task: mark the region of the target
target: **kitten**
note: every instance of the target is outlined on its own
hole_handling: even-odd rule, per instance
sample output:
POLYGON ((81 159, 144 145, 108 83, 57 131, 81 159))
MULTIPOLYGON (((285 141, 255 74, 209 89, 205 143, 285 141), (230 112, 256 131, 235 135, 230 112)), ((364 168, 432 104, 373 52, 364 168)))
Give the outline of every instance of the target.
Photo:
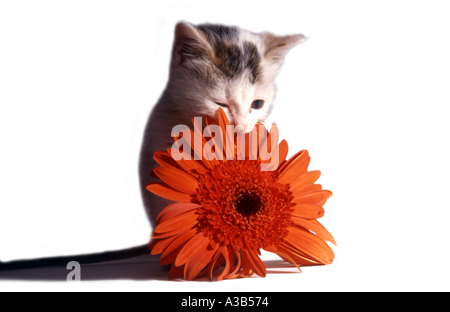
POLYGON ((139 174, 144 205, 152 227, 154 229, 156 217, 171 202, 150 193, 146 188, 147 184, 156 180, 150 177, 151 169, 158 164, 153 159, 153 152, 167 150, 174 142, 170 132, 175 125, 192 126, 191 118, 209 116, 217 120, 218 107, 222 107, 233 125, 240 125, 235 129, 240 132, 250 132, 258 121, 263 122, 271 112, 276 91, 274 81, 286 53, 297 44, 305 40, 304 35, 276 36, 270 33, 255 34, 238 28, 207 24, 195 26, 185 22, 181 22, 176 25, 169 79, 165 90, 152 111, 145 130, 140 158, 139 174))

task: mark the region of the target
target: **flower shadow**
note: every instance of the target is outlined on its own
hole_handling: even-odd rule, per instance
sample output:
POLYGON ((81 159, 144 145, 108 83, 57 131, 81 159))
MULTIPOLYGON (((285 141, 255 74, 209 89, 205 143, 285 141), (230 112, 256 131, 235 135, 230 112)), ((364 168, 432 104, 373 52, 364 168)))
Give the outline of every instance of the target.
MULTIPOLYGON (((67 263, 74 261, 80 263, 80 276, 81 281, 120 280, 134 280, 138 281, 153 280, 161 280, 168 281, 168 270, 159 264, 159 259, 160 255, 150 255, 146 245, 129 249, 95 254, 47 258, 43 259, 22 260, 6 263, 0 263, 0 281, 18 281, 45 281, 62 282, 67 280, 67 276, 73 269, 67 269, 67 263)), ((280 260, 263 260, 269 274, 292 273, 299 272, 295 266, 280 259, 280 260)), ((210 280, 206 277, 195 280, 201 282, 210 280)), ((182 281, 177 278, 177 282, 182 281)))
POLYGON ((36 281, 66 281, 73 268, 67 269, 68 263, 74 261, 80 263, 80 281, 87 281, 110 280, 167 280, 167 272, 159 263, 159 256, 150 255, 146 245, 129 249, 95 254, 46 258, 42 259, 22 260, 5 263, 0 263, 0 281, 9 280, 36 281))

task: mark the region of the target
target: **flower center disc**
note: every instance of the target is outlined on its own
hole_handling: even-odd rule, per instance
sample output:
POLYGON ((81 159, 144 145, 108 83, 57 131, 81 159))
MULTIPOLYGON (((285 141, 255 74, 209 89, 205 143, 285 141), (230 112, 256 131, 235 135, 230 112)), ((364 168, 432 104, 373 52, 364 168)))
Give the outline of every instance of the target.
POLYGON ((258 213, 261 209, 262 205, 261 201, 259 197, 250 193, 242 193, 237 196, 237 197, 235 205, 236 209, 237 212, 244 216, 248 218, 258 213))
POLYGON ((287 235, 287 228, 291 223, 290 219, 293 205, 291 192, 288 185, 275 183, 275 175, 271 172, 260 170, 260 161, 244 160, 242 161, 223 161, 211 168, 209 172, 202 174, 199 179, 199 187, 196 194, 196 199, 203 208, 198 210, 199 217, 198 228, 206 234, 210 239, 225 245, 231 245, 236 250, 243 248, 259 249, 271 245, 276 245, 279 240, 287 235))

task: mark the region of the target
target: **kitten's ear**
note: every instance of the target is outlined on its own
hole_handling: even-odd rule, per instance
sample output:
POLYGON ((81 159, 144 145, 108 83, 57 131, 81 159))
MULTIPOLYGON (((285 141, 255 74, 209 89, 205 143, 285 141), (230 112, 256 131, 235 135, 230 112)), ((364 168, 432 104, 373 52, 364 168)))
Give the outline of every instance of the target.
POLYGON ((275 63, 281 64, 285 56, 289 50, 298 44, 304 42, 307 38, 303 35, 299 34, 295 35, 281 36, 277 36, 270 33, 264 33, 264 41, 266 49, 265 52, 265 57, 275 63))
POLYGON ((177 64, 181 64, 186 60, 190 58, 202 58, 208 55, 211 50, 211 48, 204 35, 204 34, 191 24, 186 22, 179 22, 176 26, 175 30, 174 53, 174 58, 177 62, 177 64))

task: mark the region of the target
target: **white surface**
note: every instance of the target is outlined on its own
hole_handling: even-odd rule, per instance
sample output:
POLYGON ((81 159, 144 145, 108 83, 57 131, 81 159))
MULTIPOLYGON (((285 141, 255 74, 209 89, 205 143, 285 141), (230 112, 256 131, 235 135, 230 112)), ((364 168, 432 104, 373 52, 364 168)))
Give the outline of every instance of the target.
POLYGON ((181 19, 195 23, 208 22, 235 25, 257 32, 270 31, 278 34, 303 33, 310 39, 290 52, 278 80, 279 92, 272 120, 277 122, 281 137, 288 140, 291 155, 300 149, 308 149, 312 158, 310 169, 323 171, 319 183, 335 193, 325 206, 326 214, 322 221, 338 241, 335 263, 327 267, 305 268, 302 274, 270 274, 267 278, 211 283, 103 281, 63 286, 53 283, 0 282, 0 289, 62 289, 101 290, 186 291, 223 290, 367 291, 448 290, 448 218, 449 132, 450 79, 449 4, 445 1, 282 1, 273 2, 233 1, 213 5, 206 1, 168 1, 161 3, 151 1, 1 1, 0 9, 0 260, 4 261, 115 250, 145 244, 151 232, 140 202, 137 173, 139 146, 147 115, 166 84, 174 24, 181 19))

